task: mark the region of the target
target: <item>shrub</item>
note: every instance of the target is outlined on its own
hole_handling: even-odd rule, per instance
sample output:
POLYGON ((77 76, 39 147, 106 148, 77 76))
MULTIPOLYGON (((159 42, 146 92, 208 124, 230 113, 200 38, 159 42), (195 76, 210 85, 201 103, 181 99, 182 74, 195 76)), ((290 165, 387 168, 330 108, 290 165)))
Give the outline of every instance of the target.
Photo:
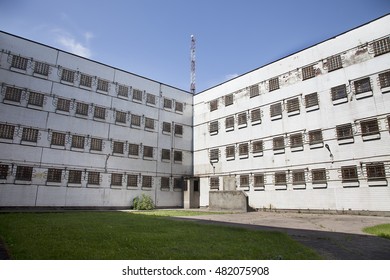
POLYGON ((150 195, 142 194, 141 197, 138 196, 133 199, 133 209, 138 210, 153 210, 155 207, 153 200, 150 195))

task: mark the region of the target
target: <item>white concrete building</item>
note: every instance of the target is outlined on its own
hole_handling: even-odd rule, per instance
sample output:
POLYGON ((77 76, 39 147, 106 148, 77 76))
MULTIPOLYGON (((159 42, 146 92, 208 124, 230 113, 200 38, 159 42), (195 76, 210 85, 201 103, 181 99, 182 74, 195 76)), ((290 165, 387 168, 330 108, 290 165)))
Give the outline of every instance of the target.
POLYGON ((349 210, 390 211, 390 130, 390 14, 379 19, 264 66, 200 93, 194 97, 194 176, 200 177, 200 206, 209 206, 209 191, 242 190, 247 194, 250 206, 254 208, 349 210))
POLYGON ((228 191, 240 191, 246 194, 250 207, 258 208, 390 211, 390 14, 376 20, 230 80, 193 96, 185 91, 0 31, 0 207, 16 206, 101 207, 130 207, 133 198, 143 192, 149 193, 160 207, 210 207, 211 192, 214 200, 221 193, 220 205, 230 206, 228 191))
POLYGON ((183 178, 193 173, 192 145, 192 95, 185 91, 59 50, 2 32, 0 38, 0 206, 117 207, 130 207, 133 198, 144 192, 148 193, 159 207, 183 206, 182 188, 183 178))

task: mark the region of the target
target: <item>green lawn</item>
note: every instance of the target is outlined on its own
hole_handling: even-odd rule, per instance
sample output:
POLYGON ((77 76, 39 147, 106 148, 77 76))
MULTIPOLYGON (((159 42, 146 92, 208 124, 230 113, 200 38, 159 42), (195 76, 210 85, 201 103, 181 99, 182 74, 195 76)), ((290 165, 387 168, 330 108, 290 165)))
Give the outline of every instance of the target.
POLYGON ((390 224, 383 224, 375 226, 364 228, 363 231, 367 233, 373 234, 378 236, 390 239, 390 224))
POLYGON ((6 213, 0 214, 0 235, 5 242, 12 259, 32 259, 41 260, 60 259, 64 260, 73 259, 80 260, 87 259, 102 260, 117 259, 185 259, 320 259, 319 255, 310 249, 289 238, 286 234, 274 232, 263 232, 237 228, 212 225, 206 225, 189 221, 176 221, 165 217, 150 215, 144 215, 121 212, 67 212, 63 213, 6 213))

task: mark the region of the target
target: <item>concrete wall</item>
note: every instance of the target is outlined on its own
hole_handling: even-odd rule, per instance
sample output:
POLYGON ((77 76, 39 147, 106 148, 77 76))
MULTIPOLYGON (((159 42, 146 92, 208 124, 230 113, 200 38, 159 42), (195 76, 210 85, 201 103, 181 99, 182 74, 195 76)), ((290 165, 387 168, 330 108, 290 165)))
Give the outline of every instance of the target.
POLYGON ((248 196, 242 191, 210 191, 209 196, 209 206, 210 210, 225 210, 241 212, 248 212, 248 196))

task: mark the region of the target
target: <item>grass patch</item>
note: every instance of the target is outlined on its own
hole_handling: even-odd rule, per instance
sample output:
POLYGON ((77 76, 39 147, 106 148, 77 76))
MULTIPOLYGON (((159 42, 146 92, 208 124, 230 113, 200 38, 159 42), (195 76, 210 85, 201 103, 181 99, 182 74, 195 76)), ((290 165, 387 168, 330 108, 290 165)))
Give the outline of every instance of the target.
POLYGON ((156 260, 179 259, 286 259, 320 259, 317 253, 293 240, 283 233, 254 231, 246 229, 203 224, 187 221, 176 221, 164 217, 117 212, 66 212, 64 213, 8 213, 0 214, 0 235, 5 242, 12 259, 24 259, 47 260, 57 259, 64 260, 74 259, 78 260, 89 259, 97 260, 124 259, 149 259, 156 260))
POLYGON ((389 239, 390 239, 390 224, 383 224, 379 225, 371 227, 367 227, 363 229, 364 232, 372 234, 389 239))
POLYGON ((130 213, 134 214, 138 214, 156 216, 174 217, 185 216, 197 216, 208 215, 223 214, 232 213, 230 212, 214 212, 206 211, 186 210, 153 210, 149 211, 133 211, 130 213))

